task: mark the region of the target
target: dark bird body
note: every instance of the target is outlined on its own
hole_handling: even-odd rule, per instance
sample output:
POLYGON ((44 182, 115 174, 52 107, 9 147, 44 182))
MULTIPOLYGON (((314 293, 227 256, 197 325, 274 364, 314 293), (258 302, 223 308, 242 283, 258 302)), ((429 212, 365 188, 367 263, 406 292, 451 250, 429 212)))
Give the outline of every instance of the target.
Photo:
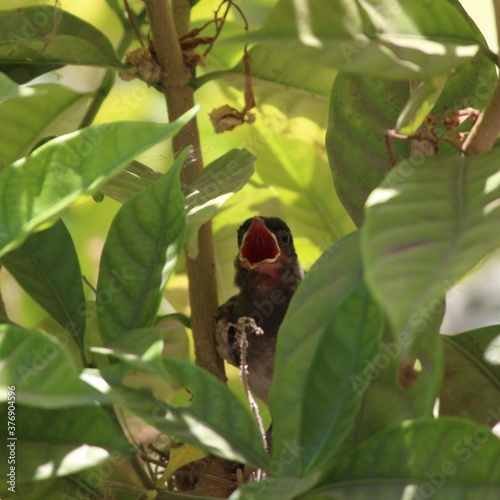
POLYGON ((236 337, 242 318, 253 318, 256 328, 246 329, 248 343, 246 360, 248 369, 248 380, 250 388, 255 395, 267 403, 269 391, 273 376, 277 333, 292 297, 304 274, 296 254, 290 229, 281 219, 272 217, 256 217, 246 220, 238 231, 238 244, 239 252, 234 262, 236 271, 235 282, 240 292, 218 308, 216 312, 216 339, 219 352, 224 359, 235 366, 240 366, 241 358, 241 351, 236 337))

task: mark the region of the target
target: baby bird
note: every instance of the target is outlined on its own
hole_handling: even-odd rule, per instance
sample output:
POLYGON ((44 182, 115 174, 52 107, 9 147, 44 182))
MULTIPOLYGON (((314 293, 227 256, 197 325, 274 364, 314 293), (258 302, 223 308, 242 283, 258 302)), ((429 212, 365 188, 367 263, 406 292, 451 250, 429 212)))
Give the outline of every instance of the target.
POLYGON ((256 216, 245 221, 238 230, 237 237, 239 251, 234 263, 236 271, 235 282, 240 292, 218 308, 215 315, 217 348, 221 356, 231 364, 240 367, 241 352, 237 336, 238 330, 244 327, 247 334, 246 362, 248 373, 248 382, 252 393, 267 404, 269 392, 274 372, 274 362, 277 334, 291 299, 304 275, 295 250, 291 232, 285 222, 275 217, 260 217, 256 216))

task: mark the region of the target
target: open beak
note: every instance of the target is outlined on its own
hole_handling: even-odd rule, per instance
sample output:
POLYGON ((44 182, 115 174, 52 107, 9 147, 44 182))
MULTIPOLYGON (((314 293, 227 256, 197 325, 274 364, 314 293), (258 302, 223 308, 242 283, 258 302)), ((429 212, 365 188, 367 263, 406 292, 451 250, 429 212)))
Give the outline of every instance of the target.
POLYGON ((239 257, 240 261, 247 264, 250 269, 253 269, 260 264, 265 263, 272 263, 277 260, 281 253, 276 237, 266 226, 262 219, 258 217, 254 217, 250 226, 246 233, 244 234, 240 248, 239 257))

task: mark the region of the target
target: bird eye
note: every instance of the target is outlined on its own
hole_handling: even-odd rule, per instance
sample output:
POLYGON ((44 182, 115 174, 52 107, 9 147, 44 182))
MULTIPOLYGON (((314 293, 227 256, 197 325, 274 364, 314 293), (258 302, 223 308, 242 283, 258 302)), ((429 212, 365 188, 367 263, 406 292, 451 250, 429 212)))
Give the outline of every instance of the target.
POLYGON ((288 234, 284 233, 281 237, 282 242, 286 244, 289 243, 289 239, 290 239, 288 234))

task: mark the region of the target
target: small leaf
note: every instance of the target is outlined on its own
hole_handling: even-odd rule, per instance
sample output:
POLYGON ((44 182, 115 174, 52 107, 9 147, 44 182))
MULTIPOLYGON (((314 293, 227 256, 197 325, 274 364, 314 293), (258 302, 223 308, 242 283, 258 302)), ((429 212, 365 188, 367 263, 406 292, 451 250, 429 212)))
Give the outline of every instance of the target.
POLYGON ((498 151, 493 150, 475 157, 426 158, 415 168, 411 161, 404 161, 392 170, 380 187, 373 191, 366 203, 365 222, 362 233, 362 245, 366 281, 374 296, 387 313, 394 332, 408 331, 412 338, 406 351, 411 353, 412 343, 417 338, 421 321, 439 307, 448 289, 483 258, 500 245, 500 236, 496 229, 500 221, 500 185, 498 151))
POLYGON ((187 149, 177 160, 167 173, 148 187, 131 198, 122 206, 113 221, 103 249, 97 291, 98 322, 102 338, 105 344, 124 331, 153 325, 161 301, 163 290, 181 251, 185 239, 186 221, 183 196, 180 185, 179 173, 187 153, 187 149))
MULTIPOLYGON (((7 405, 1 405, 0 424, 4 430, 12 428, 16 438, 15 447, 16 464, 23 465, 17 467, 16 482, 38 481, 53 477, 64 476, 98 464, 112 453, 116 458, 129 455, 134 447, 126 441, 121 431, 102 408, 94 405, 82 408, 50 409, 31 408, 16 402, 15 409, 15 426, 9 428, 7 420, 7 405)), ((0 472, 4 477, 9 467, 6 460, 1 460, 0 465, 0 472)))
POLYGON ((69 64, 76 65, 84 65, 105 67, 115 69, 122 69, 126 67, 118 60, 110 41, 98 30, 88 23, 59 8, 46 5, 0 11, 0 24, 3 28, 0 34, 0 71, 5 63, 10 66, 26 64, 28 62, 32 65, 43 65, 55 67, 69 64))
POLYGON ((486 425, 493 426, 500 421, 500 415, 495 414, 500 397, 500 326, 490 326, 452 336, 442 336, 446 364, 445 373, 440 395, 440 414, 445 415, 454 415, 469 418, 486 425))
POLYGON ((448 78, 448 73, 442 75, 438 75, 426 81, 420 82, 417 88, 411 92, 410 97, 398 118, 395 129, 397 133, 407 135, 412 135, 417 133, 418 129, 422 124, 424 120, 431 111, 442 92, 448 78))
POLYGON ((205 457, 206 453, 199 449, 188 444, 184 444, 180 446, 171 448, 167 467, 161 477, 157 482, 157 484, 162 484, 168 480, 175 472, 177 470, 183 466, 205 457))
POLYGON ((16 402, 28 406, 47 409, 65 408, 77 406, 94 406, 96 400, 103 401, 107 399, 79 378, 79 372, 71 356, 65 349, 63 344, 55 339, 35 330, 29 330, 13 325, 0 325, 0 358, 2 369, 0 373, 0 401, 7 401, 8 386, 16 386, 16 402))
POLYGON ((198 253, 198 229, 213 217, 221 205, 234 193, 240 190, 248 181, 254 172, 253 165, 255 157, 246 150, 233 149, 206 167, 192 184, 185 189, 185 201, 188 220, 188 225, 186 241, 187 254, 191 259, 195 259, 198 253))
POLYGON ((194 108, 174 122, 163 125, 159 124, 135 122, 121 122, 92 126, 50 141, 39 148, 27 157, 16 162, 0 171, 0 195, 3 200, 4 209, 0 215, 0 256, 19 245, 36 227, 52 218, 83 194, 94 192, 111 177, 117 173, 138 154, 153 145, 176 134, 197 112, 194 108))
POLYGON ((0 102, 0 113, 2 117, 0 124, 0 164, 7 165, 27 154, 38 141, 49 134, 55 135, 70 132, 76 128, 77 122, 72 129, 66 113, 62 118, 61 115, 77 103, 88 99, 88 95, 77 92, 61 85, 51 84, 45 84, 25 88, 26 91, 32 90, 32 95, 26 96, 22 95, 18 98, 0 102))
POLYGON ((46 230, 30 235, 22 246, 5 255, 1 260, 4 265, 23 288, 29 294, 55 319, 69 332, 83 353, 85 325, 85 299, 79 263, 75 248, 70 235, 63 222, 59 220, 54 226, 46 230))
POLYGON ((342 442, 354 420, 367 381, 355 392, 352 388, 351 378, 362 374, 366 361, 372 359, 377 353, 383 328, 383 318, 362 283, 359 250, 359 234, 355 233, 342 239, 328 250, 309 271, 293 298, 286 316, 280 328, 276 357, 275 376, 271 390, 270 402, 273 419, 273 458, 276 459, 286 446, 296 442, 299 450, 296 459, 284 465, 284 474, 300 474, 319 468, 330 459, 342 442))

